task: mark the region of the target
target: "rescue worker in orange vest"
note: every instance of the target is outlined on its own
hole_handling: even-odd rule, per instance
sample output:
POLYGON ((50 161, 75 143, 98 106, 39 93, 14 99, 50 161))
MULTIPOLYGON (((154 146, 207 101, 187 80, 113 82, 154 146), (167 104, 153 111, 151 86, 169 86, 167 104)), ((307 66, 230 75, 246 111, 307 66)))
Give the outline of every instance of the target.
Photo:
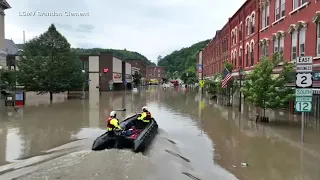
POLYGON ((142 111, 141 116, 137 118, 138 122, 140 122, 138 121, 142 122, 141 124, 145 126, 149 124, 152 117, 150 112, 149 112, 147 107, 145 105, 142 109, 142 111))
POLYGON ((110 116, 107 122, 108 134, 108 135, 113 136, 114 136, 114 131, 117 130, 121 130, 123 129, 119 126, 119 122, 117 118, 116 117, 117 113, 116 115, 116 111, 111 111, 110 114, 110 116))

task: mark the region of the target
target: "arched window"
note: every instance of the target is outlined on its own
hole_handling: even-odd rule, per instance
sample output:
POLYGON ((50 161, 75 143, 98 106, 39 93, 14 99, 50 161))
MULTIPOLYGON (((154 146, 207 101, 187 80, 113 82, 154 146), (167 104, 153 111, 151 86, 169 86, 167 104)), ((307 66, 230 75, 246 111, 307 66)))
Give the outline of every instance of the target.
POLYGON ((249 65, 249 47, 250 49, 249 44, 248 45, 247 43, 245 52, 246 54, 246 67, 250 66, 249 65))
POLYGON ((255 13, 253 13, 251 19, 251 33, 254 33, 255 29, 255 13))
POLYGON ((250 17, 247 17, 246 22, 246 35, 249 36, 250 34, 250 17))
POLYGON ((237 50, 235 50, 234 53, 234 68, 238 67, 237 66, 237 50))
POLYGON ((250 47, 251 51, 251 64, 249 65, 253 66, 254 64, 254 42, 251 42, 251 49, 250 47))

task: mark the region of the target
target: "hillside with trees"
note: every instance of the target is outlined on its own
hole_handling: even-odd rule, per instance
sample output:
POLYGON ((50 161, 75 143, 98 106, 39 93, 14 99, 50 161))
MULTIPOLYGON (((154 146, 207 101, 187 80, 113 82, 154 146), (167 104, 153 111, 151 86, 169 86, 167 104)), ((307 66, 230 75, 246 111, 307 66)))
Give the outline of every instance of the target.
POLYGON ((199 50, 203 49, 210 40, 205 40, 192 45, 192 46, 184 48, 177 50, 166 56, 162 58, 158 58, 158 65, 161 66, 165 66, 166 68, 167 76, 175 78, 179 77, 183 80, 187 82, 188 80, 191 84, 194 80, 195 82, 196 72, 196 55, 199 50))
POLYGON ((92 55, 97 54, 100 52, 113 52, 114 56, 116 56, 124 60, 129 59, 140 59, 144 61, 147 65, 155 65, 154 63, 149 60, 144 56, 137 52, 129 51, 125 49, 123 50, 113 49, 95 48, 86 49, 80 48, 73 48, 73 53, 74 51, 76 55, 92 55))

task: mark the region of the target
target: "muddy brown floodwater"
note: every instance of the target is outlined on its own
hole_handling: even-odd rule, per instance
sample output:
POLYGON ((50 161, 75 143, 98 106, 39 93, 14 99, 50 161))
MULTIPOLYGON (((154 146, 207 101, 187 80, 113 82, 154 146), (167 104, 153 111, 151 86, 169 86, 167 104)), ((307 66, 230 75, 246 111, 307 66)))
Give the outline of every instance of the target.
POLYGON ((248 114, 239 114, 238 109, 227 108, 206 99, 202 109, 199 108, 199 95, 195 92, 186 92, 177 90, 149 87, 137 93, 131 92, 107 92, 102 94, 91 92, 88 100, 65 100, 61 97, 54 103, 50 105, 44 101, 27 106, 16 112, 7 108, 0 107, 0 180, 17 179, 35 180, 46 179, 66 179, 77 180, 81 179, 140 180, 145 179, 149 180, 179 179, 210 180, 214 179, 229 180, 237 179, 246 180, 320 180, 320 133, 313 129, 306 129, 306 142, 303 146, 299 144, 300 129, 293 125, 281 126, 271 124, 267 125, 257 124, 249 118, 248 114), (123 119, 139 111, 146 104, 159 124, 159 133, 150 148, 146 152, 136 154, 128 150, 109 150, 94 152, 90 150, 92 143, 96 137, 105 132, 107 116, 111 110, 124 108, 128 111, 118 113, 119 119, 123 119), (240 163, 247 163, 248 167, 242 167, 240 163))

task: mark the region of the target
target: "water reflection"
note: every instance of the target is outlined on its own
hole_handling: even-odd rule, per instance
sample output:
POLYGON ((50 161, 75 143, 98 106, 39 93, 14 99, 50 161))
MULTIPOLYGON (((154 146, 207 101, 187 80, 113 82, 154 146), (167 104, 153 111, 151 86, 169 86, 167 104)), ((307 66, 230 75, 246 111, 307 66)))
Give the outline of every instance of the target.
POLYGON ((10 152, 11 153, 6 153, 6 160, 11 162, 15 160, 20 158, 23 154, 24 148, 24 143, 20 135, 19 134, 19 128, 13 128, 8 131, 6 137, 7 140, 6 145, 6 152, 10 152))
MULTIPOLYGON (((258 125, 246 115, 239 114, 238 109, 226 108, 214 103, 214 101, 211 106, 207 101, 206 107, 201 112, 202 117, 201 120, 204 130, 214 142, 214 158, 215 162, 220 164, 236 175, 241 179, 264 179, 268 180, 299 179, 320 179, 320 174, 319 170, 320 160, 319 152, 320 148, 319 137, 319 132, 309 131, 307 134, 309 141, 302 149, 299 142, 300 129, 293 126, 258 125), (245 168, 240 167, 242 161, 249 164, 249 167, 245 168)), ((188 95, 180 94, 178 95, 173 93, 173 96, 168 96, 164 102, 178 111, 196 117, 198 113, 194 110, 199 108, 198 103, 189 103, 194 99, 199 100, 196 93, 188 93, 188 95), (189 99, 187 105, 182 107, 181 102, 185 101, 189 99)), ((245 112, 249 112, 253 111, 253 107, 245 106, 245 112)))

